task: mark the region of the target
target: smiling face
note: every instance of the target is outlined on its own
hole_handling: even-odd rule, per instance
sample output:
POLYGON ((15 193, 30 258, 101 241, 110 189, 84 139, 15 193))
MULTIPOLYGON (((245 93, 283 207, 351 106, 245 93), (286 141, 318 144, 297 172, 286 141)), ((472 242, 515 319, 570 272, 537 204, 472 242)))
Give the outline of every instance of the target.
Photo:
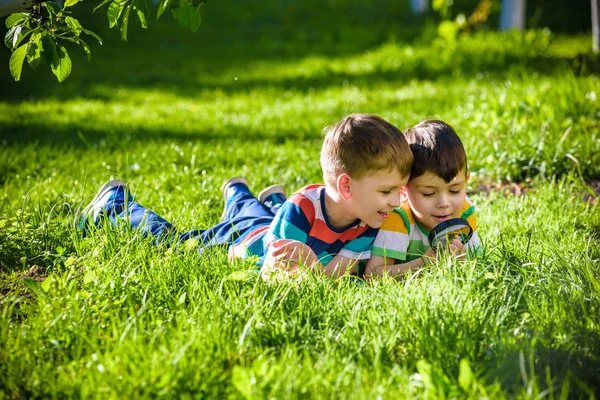
POLYGON ((359 179, 350 179, 350 195, 348 203, 349 212, 372 228, 379 228, 388 214, 396 207, 400 207, 400 190, 408 181, 408 176, 402 176, 399 171, 383 170, 359 179))
POLYGON ((466 196, 466 188, 469 177, 469 175, 464 168, 450 182, 446 182, 440 177, 430 172, 424 174, 410 180, 405 190, 405 194, 414 215, 418 222, 426 229, 430 231, 438 224, 450 218, 459 218, 463 207, 466 196))

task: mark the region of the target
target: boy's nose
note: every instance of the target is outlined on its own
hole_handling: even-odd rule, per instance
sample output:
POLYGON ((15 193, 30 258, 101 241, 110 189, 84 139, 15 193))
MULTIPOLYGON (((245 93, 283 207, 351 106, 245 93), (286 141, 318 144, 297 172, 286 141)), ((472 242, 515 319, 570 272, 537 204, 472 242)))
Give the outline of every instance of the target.
POLYGON ((440 208, 446 208, 450 206, 450 203, 447 195, 442 194, 439 199, 438 206, 440 208))

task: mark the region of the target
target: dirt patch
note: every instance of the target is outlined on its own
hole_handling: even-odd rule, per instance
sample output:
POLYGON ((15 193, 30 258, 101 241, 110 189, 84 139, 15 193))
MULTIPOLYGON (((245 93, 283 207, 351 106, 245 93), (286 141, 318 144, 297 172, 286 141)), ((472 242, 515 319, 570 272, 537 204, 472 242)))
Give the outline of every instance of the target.
POLYGON ((584 196, 584 200, 589 203, 592 204, 596 204, 600 195, 600 180, 598 180, 587 183, 588 187, 591 189, 590 192, 585 194, 584 196))
POLYGON ((35 265, 33 265, 29 270, 29 271, 22 273, 18 273, 24 278, 30 278, 36 281, 37 282, 41 282, 47 278, 46 268, 35 265))
POLYGON ((5 286, 0 287, 0 295, 2 296, 6 296, 11 290, 10 286, 7 285, 5 286))
MULTIPOLYGON (((484 182, 477 185, 472 191, 474 193, 489 195, 492 191, 495 192, 501 193, 505 196, 521 196, 526 194, 530 191, 535 190, 534 186, 527 182, 519 183, 499 183, 493 184, 484 182)), ((582 200, 590 204, 596 204, 600 196, 600 180, 594 180, 596 181, 587 182, 588 190, 584 192, 582 200)))
POLYGON ((474 193, 479 193, 485 195, 489 195, 492 191, 504 194, 506 196, 512 195, 513 196, 519 196, 523 195, 533 189, 528 183, 498 183, 494 184, 488 183, 479 183, 473 190, 474 193))
POLYGON ((29 270, 24 272, 19 270, 17 273, 17 279, 12 278, 9 282, 0 288, 0 295, 5 296, 11 293, 16 294, 20 296, 29 296, 29 291, 23 282, 23 278, 28 278, 33 280, 39 283, 43 282, 47 277, 47 269, 42 266, 32 265, 29 270))

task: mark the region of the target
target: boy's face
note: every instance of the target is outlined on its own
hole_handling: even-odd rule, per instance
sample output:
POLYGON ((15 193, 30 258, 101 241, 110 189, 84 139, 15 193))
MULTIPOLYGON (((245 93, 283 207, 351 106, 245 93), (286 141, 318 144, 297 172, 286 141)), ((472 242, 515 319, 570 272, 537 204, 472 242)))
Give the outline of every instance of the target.
POLYGON ((454 179, 447 183, 439 176, 429 172, 410 180, 405 190, 406 197, 412 210, 414 215, 420 224, 429 231, 442 222, 451 218, 459 218, 461 214, 462 209, 466 196, 466 188, 469 175, 464 168, 454 179))
POLYGON ((397 171, 383 170, 368 175, 360 179, 351 179, 351 200, 350 204, 351 210, 355 217, 361 220, 371 227, 375 228, 379 228, 388 214, 396 207, 400 206, 400 190, 408 181, 408 176, 404 177, 397 171))

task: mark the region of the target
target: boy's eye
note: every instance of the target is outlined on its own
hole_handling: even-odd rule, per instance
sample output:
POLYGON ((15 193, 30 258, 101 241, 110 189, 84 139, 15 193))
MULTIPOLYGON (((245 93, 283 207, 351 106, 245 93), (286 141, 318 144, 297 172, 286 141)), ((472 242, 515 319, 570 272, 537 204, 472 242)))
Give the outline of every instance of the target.
POLYGON ((421 194, 425 197, 428 197, 433 196, 434 193, 433 192, 431 193, 423 193, 421 194))
POLYGON ((459 194, 460 192, 460 190, 450 190, 450 193, 453 194, 459 194))
POLYGON ((390 193, 393 191, 389 190, 385 190, 380 192, 383 194, 386 195, 392 194, 390 193))

